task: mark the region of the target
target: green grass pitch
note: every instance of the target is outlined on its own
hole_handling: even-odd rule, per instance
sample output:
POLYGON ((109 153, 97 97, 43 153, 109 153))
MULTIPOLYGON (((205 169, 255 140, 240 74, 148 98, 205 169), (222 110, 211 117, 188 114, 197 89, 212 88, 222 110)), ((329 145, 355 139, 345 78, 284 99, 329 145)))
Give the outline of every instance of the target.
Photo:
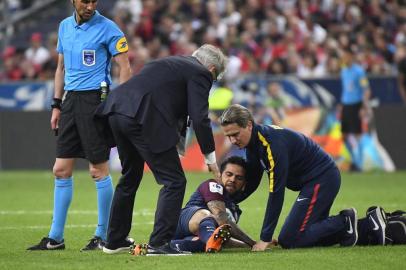
MULTIPOLYGON (((337 246, 325 248, 314 248, 291 250, 284 250, 277 248, 265 252, 253 253, 246 249, 226 250, 217 254, 198 254, 180 257, 135 257, 128 254, 108 255, 98 251, 84 253, 78 252, 93 235, 97 221, 95 186, 86 172, 77 172, 74 177, 74 193, 65 231, 65 241, 67 249, 63 251, 31 252, 24 250, 29 246, 36 243, 48 233, 52 217, 53 197, 53 180, 50 172, 32 171, 23 172, 0 172, 0 269, 183 269, 303 269, 406 269, 406 246, 366 247, 342 248, 337 246)), ((374 172, 373 173, 343 174, 341 188, 330 214, 337 214, 341 209, 353 206, 357 208, 360 217, 365 216, 365 211, 369 206, 379 204, 387 210, 406 209, 406 172, 401 172, 389 174, 374 172)), ((146 242, 152 229, 153 218, 159 188, 151 174, 146 174, 137 195, 131 235, 137 242, 146 242)), ((258 239, 267 199, 267 181, 264 179, 257 192, 241 204, 243 213, 240 224, 254 239, 258 239)), ((210 177, 208 173, 189 173, 185 202, 200 182, 210 177)), ((297 194, 292 192, 287 192, 283 211, 275 235, 276 236, 297 194)), ((116 172, 113 176, 116 183, 119 176, 116 172)))

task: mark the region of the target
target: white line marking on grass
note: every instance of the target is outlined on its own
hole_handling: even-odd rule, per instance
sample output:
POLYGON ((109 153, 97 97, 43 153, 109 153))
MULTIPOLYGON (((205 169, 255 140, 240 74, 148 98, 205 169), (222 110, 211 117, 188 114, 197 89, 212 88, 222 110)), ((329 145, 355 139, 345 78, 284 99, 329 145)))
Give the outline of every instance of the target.
MULTIPOLYGON (((52 215, 54 211, 50 210, 0 210, 0 215, 52 215)), ((97 211, 91 210, 71 210, 67 213, 70 215, 97 215, 98 213, 97 211)), ((140 210, 136 210, 133 214, 133 215, 138 216, 150 216, 154 215, 154 211, 150 209, 142 209, 140 210)))
MULTIPOLYGON (((0 225, 0 231, 7 230, 23 230, 21 229, 28 230, 38 230, 49 229, 50 227, 50 225, 35 225, 33 226, 7 226, 1 227, 0 225)), ((98 226, 95 224, 74 224, 70 225, 66 225, 65 228, 68 229, 87 228, 92 228, 98 226)), ((145 225, 150 225, 154 223, 155 222, 152 221, 148 222, 140 222, 132 223, 132 226, 145 225)))

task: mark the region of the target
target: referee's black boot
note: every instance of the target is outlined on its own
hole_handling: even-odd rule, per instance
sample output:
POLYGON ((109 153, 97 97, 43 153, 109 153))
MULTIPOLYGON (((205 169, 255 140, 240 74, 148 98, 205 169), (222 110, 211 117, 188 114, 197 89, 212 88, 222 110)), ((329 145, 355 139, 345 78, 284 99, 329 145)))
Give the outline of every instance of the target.
POLYGON ((26 249, 29 250, 33 251, 36 250, 64 250, 65 248, 64 240, 60 241, 62 242, 57 242, 57 241, 48 237, 44 237, 37 245, 32 246, 26 249))
POLYGON ((101 237, 95 236, 94 236, 85 247, 80 250, 81 252, 83 251, 98 250, 102 250, 105 245, 105 243, 102 239, 101 237))

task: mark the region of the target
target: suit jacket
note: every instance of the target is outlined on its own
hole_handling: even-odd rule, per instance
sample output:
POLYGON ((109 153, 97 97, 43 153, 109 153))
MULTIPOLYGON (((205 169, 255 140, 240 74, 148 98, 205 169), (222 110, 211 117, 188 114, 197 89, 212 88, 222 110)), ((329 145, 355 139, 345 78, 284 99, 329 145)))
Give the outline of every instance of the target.
POLYGON ((210 119, 208 117, 208 97, 213 80, 210 72, 196 58, 189 56, 173 56, 156 60, 146 64, 139 74, 135 75, 131 79, 114 89, 96 111, 97 116, 104 117, 114 113, 118 113, 132 118, 142 126, 143 135, 149 145, 152 152, 157 153, 165 151, 176 145, 179 140, 179 121, 186 121, 188 114, 192 122, 194 130, 202 153, 207 154, 213 152, 215 148, 210 119))

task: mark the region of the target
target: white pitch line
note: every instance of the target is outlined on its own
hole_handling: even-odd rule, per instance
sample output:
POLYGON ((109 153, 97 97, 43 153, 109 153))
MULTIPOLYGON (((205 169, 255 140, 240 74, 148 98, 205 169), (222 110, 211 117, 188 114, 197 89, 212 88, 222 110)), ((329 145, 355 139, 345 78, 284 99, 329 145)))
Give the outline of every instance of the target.
MULTIPOLYGON (((50 225, 37 225, 35 226, 9 226, 1 227, 0 225, 0 231, 9 230, 23 230, 21 229, 28 230, 38 230, 49 229, 50 227, 50 225)), ((92 228, 98 226, 95 224, 75 224, 71 225, 66 225, 65 228, 66 229, 89 228, 92 228)), ((154 223, 155 222, 152 221, 148 222, 140 222, 132 223, 132 226, 145 225, 150 225, 154 223)))
MULTIPOLYGON (((52 210, 19 210, 0 210, 0 215, 50 215, 54 214, 52 210)), ((97 211, 91 210, 70 210, 67 215, 97 215, 98 213, 97 211)), ((154 211, 147 209, 142 209, 140 210, 136 210, 133 214, 133 215, 140 216, 149 216, 154 215, 154 211)))
MULTIPOLYGON (((393 203, 391 204, 386 204, 382 203, 384 204, 378 204, 380 205, 386 210, 390 210, 387 212, 391 212, 396 210, 397 209, 404 209, 406 205, 402 204, 393 203)), ((246 212, 251 211, 265 211, 265 208, 263 207, 246 207, 243 206, 240 208, 246 212)), ((352 207, 352 205, 340 204, 334 204, 336 209, 344 209, 352 207)))

